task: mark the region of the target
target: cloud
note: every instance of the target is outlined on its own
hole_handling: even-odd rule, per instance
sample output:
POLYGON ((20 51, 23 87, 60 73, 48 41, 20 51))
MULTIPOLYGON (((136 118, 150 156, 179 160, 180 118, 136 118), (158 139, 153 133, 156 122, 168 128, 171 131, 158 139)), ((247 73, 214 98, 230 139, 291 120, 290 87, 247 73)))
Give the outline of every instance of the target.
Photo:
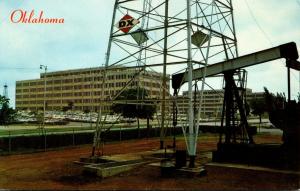
POLYGON ((13 104, 15 93, 15 81, 34 78, 38 78, 40 73, 39 66, 41 64, 48 65, 49 71, 54 71, 75 68, 79 68, 95 66, 99 66, 103 64, 109 33, 113 3, 106 1, 91 0, 87 1, 83 0, 76 0, 76 2, 69 0, 57 0, 54 2, 50 0, 34 0, 30 1, 0 1, 0 8, 1 9, 0 16, 0 73, 1 77, 0 82, 0 89, 6 83, 8 84, 10 97, 13 104), (46 17, 61 17, 65 18, 65 24, 61 25, 40 25, 14 24, 10 22, 9 18, 11 13, 17 9, 21 9, 29 12, 33 10, 37 13, 43 10, 46 17))
MULTIPOLYGON (((274 46, 293 41, 297 43, 298 51, 300 46, 300 17, 299 13, 300 9, 296 1, 288 1, 280 2, 273 0, 259 1, 247 0, 249 6, 251 10, 248 9, 245 3, 246 0, 238 1, 238 5, 235 10, 237 35, 240 55, 242 55, 274 46), (252 11, 252 16, 250 12, 250 11, 252 11)), ((254 66, 248 69, 248 87, 249 87, 257 91, 261 91, 264 85, 274 92, 287 92, 287 80, 286 69, 284 60, 278 60, 272 62, 263 64, 258 66, 254 66)), ((291 79, 293 84, 299 84, 299 78, 297 74, 291 79)), ((292 92, 299 92, 299 86, 295 85, 292 88, 292 92)), ((299 72, 293 71, 294 74, 299 72)))
MULTIPOLYGON (((48 65, 49 71, 53 71, 76 68, 100 66, 104 63, 105 54, 108 42, 114 2, 110 1, 96 0, 29 0, 7 0, 0 2, 0 85, 0 89, 7 82, 9 86, 9 94, 14 101, 15 81, 25 79, 38 78, 40 73, 39 66, 41 64, 48 65), (65 17, 65 24, 61 25, 36 25, 14 24, 10 23, 9 18, 12 11, 19 8, 29 11, 34 10, 37 12, 43 10, 45 15, 49 17, 65 17)), ((291 41, 298 43, 298 49, 300 44, 300 7, 296 1, 289 1, 267 0, 262 1, 246 0, 253 14, 252 16, 244 0, 233 0, 235 20, 239 51, 241 55, 264 49, 272 46, 266 36, 266 34, 274 46, 291 41), (259 29, 258 25, 263 29, 259 29)), ((258 91, 264 86, 275 91, 286 91, 286 72, 283 61, 276 61, 271 63, 249 68, 249 72, 248 87, 258 91)), ((297 73, 293 71, 294 75, 292 83, 297 84, 297 73)), ((178 9, 178 3, 169 5, 173 9, 178 9)), ((169 66, 169 73, 177 70, 169 66)), ((298 86, 293 84, 293 91, 297 90, 298 86)), ((216 85, 216 89, 221 88, 220 85, 216 85)))

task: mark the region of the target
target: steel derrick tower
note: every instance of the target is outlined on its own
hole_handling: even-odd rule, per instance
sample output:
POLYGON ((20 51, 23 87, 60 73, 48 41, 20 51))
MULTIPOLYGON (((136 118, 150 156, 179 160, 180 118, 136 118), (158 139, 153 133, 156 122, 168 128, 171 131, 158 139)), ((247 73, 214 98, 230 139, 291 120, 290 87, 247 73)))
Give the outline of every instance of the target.
MULTIPOLYGON (((237 45, 233 14, 232 0, 133 0, 116 0, 115 2, 105 63, 106 74, 110 72, 110 68, 126 67, 135 69, 137 74, 133 78, 138 79, 138 76, 147 70, 150 70, 163 73, 160 86, 161 86, 160 110, 161 116, 161 130, 160 137, 162 149, 164 146, 164 141, 166 121, 166 115, 170 101, 166 84, 167 78, 167 74, 173 74, 179 72, 188 71, 189 78, 188 89, 188 100, 189 108, 187 112, 188 123, 186 136, 187 140, 187 148, 189 155, 193 160, 196 155, 196 147, 201 107, 202 94, 196 98, 192 94, 192 89, 200 84, 192 80, 192 70, 197 68, 206 67, 207 65, 237 57, 237 45), (197 109, 192 109, 196 103, 197 109)), ((204 90, 205 78, 202 78, 199 90, 204 90)), ((174 93, 174 99, 178 95, 178 91, 174 93)), ((109 95, 113 99, 118 95, 109 95)))

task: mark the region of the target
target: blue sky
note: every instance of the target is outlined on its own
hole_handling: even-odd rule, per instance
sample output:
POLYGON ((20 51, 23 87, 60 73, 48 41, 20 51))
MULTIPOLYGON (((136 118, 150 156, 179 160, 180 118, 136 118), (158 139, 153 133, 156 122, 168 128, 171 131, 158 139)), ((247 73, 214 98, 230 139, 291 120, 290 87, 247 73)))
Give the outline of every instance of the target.
MULTIPOLYGON (((0 3, 0 94, 2 94, 4 84, 7 83, 9 92, 8 92, 12 105, 14 105, 15 95, 15 80, 33 79, 38 78, 41 71, 39 67, 40 64, 47 65, 49 71, 55 71, 67 69, 91 67, 101 66, 104 62, 110 27, 114 1, 96 0, 2 0, 0 3), (11 13, 17 9, 23 9, 28 11, 35 10, 36 12, 43 10, 45 15, 49 17, 61 17, 65 18, 65 24, 59 25, 40 25, 14 24, 10 22, 9 18, 11 13)), ((238 40, 239 54, 242 55, 288 42, 295 41, 298 45, 298 50, 300 50, 300 0, 288 0, 284 1, 276 0, 233 0, 237 36, 238 40)), ((281 92, 286 91, 286 73, 284 61, 276 61, 266 64, 252 67, 248 69, 248 87, 256 91, 262 91, 264 85, 274 92, 281 92)), ((296 95, 299 90, 299 73, 292 70, 292 94, 296 95)), ((176 0, 178 1, 186 2, 183 0, 176 0)))

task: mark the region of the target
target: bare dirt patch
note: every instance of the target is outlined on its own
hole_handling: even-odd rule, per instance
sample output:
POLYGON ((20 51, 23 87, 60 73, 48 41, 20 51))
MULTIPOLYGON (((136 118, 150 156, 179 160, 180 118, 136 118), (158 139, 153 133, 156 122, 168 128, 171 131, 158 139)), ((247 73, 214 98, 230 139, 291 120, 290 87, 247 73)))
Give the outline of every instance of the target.
MULTIPOLYGON (((173 177, 165 178, 161 177, 160 170, 158 167, 146 165, 136 169, 110 178, 102 179, 82 174, 82 167, 72 163, 82 157, 88 157, 91 153, 91 145, 84 145, 79 147, 71 147, 58 150, 45 152, 21 155, 4 156, 0 157, 0 188, 9 189, 79 189, 101 190, 122 189, 132 190, 151 189, 187 189, 228 190, 253 189, 297 189, 299 184, 292 183, 284 177, 271 177, 271 180, 267 175, 263 175, 258 178, 252 176, 248 177, 242 174, 220 171, 208 172, 208 175, 203 177, 173 177)), ((106 144, 103 151, 105 155, 139 152, 159 148, 159 139, 153 138, 154 139, 130 140, 132 141, 117 142, 106 144)), ((198 148, 200 161, 202 163, 208 162, 206 158, 201 161, 201 153, 216 149, 218 137, 215 135, 206 135, 200 137, 198 148)), ((256 137, 256 142, 261 143, 268 143, 281 142, 281 137, 277 135, 260 135, 256 137)), ((183 139, 177 141, 177 148, 185 148, 185 144, 183 139)), ((170 139, 167 144, 172 146, 172 142, 170 139)))

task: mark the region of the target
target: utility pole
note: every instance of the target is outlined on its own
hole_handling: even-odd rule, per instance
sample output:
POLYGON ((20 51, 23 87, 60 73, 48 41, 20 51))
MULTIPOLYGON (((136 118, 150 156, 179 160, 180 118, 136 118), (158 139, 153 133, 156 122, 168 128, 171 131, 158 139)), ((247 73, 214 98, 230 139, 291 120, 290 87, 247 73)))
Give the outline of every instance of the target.
POLYGON ((43 122, 42 126, 43 124, 43 130, 45 127, 45 120, 46 104, 46 82, 47 66, 45 65, 40 65, 40 67, 41 71, 44 67, 44 92, 43 107, 43 122))
POLYGON ((287 70, 287 74, 288 88, 288 104, 291 100, 291 87, 290 72, 290 68, 288 65, 287 70))
POLYGON ((3 96, 8 99, 8 87, 6 83, 4 86, 3 92, 3 96))

